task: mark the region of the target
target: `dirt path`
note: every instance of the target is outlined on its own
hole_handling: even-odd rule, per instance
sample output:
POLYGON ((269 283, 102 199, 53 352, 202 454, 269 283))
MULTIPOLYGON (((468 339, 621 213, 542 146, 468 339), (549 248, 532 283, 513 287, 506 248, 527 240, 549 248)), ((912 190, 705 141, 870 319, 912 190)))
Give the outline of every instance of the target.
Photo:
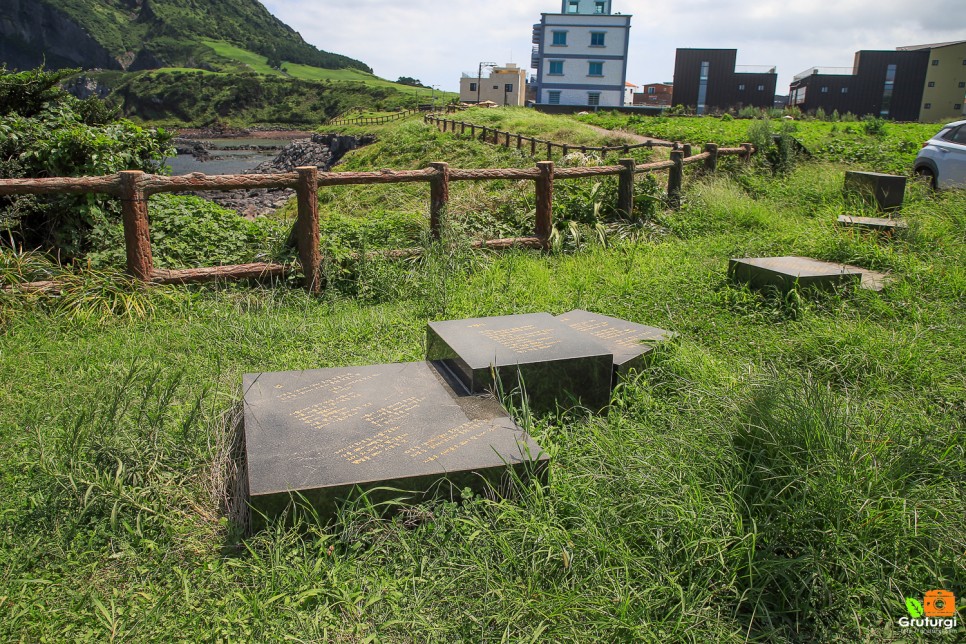
POLYGON ((585 124, 588 127, 602 134, 607 135, 615 136, 620 139, 629 143, 635 144, 644 143, 651 141, 657 143, 674 143, 664 140, 640 135, 622 130, 609 130, 601 127, 585 124))

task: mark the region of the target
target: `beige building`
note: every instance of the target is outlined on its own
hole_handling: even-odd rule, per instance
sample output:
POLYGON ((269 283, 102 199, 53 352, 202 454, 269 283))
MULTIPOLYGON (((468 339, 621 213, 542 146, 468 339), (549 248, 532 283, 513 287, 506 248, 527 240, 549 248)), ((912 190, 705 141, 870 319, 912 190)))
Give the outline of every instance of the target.
POLYGON ((480 78, 475 74, 463 73, 460 83, 460 102, 473 104, 489 101, 501 106, 524 106, 526 99, 526 72, 513 63, 507 63, 504 67, 492 67, 488 77, 480 78))
POLYGON ((923 122, 944 122, 962 119, 966 112, 966 41, 905 47, 899 47, 899 51, 914 51, 929 50, 930 54, 923 93, 919 120, 923 122))

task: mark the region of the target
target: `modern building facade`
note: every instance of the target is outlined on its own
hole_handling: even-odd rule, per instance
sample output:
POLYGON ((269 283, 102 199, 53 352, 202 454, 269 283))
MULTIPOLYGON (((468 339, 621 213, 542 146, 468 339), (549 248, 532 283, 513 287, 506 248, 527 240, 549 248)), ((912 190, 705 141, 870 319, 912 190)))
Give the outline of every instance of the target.
POLYGON ((624 104, 627 56, 631 15, 612 14, 611 0, 562 0, 561 13, 542 13, 541 22, 533 26, 533 43, 532 66, 536 71, 536 103, 554 105, 577 105, 593 107, 619 107, 624 104))
POLYGON ((958 120, 966 116, 966 40, 939 44, 900 47, 898 51, 929 51, 929 58, 921 102, 919 121, 945 121, 958 120))
POLYGON ((813 113, 820 108, 827 113, 837 111, 841 114, 850 113, 860 116, 869 115, 903 121, 918 121, 930 51, 864 50, 855 53, 853 68, 836 68, 814 67, 795 75, 789 89, 789 104, 800 108, 803 112, 813 113))
POLYGON ((777 69, 772 66, 736 67, 737 49, 680 49, 676 51, 672 98, 673 105, 682 105, 695 110, 699 114, 745 107, 769 108, 773 106, 777 83, 777 69))
POLYGON ((504 66, 492 68, 488 78, 482 78, 479 74, 463 73, 460 82, 460 102, 474 104, 489 101, 501 106, 521 106, 525 104, 527 88, 526 71, 513 63, 508 63, 504 66))
POLYGON ((654 83, 643 85, 640 93, 635 93, 633 104, 636 106, 643 106, 666 107, 672 105, 672 99, 673 83, 654 83))

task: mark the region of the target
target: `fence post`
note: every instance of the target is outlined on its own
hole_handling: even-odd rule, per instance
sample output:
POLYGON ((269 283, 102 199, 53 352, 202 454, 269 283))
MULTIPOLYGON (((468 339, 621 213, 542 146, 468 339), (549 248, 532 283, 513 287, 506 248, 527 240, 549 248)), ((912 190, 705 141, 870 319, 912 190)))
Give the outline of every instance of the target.
POLYGON ((692 145, 688 143, 685 143, 682 147, 683 152, 684 154, 684 158, 688 158, 692 156, 692 145))
POLYGON ((568 153, 569 149, 569 145, 567 144, 563 144, 562 149, 562 153, 563 157, 566 157, 568 153))
POLYGON ((430 228, 432 240, 437 240, 441 239, 442 217, 449 199, 449 189, 450 173, 448 163, 434 162, 429 165, 437 172, 430 182, 431 191, 430 228))
POLYGON ((531 145, 531 157, 535 157, 536 155, 536 151, 537 141, 534 137, 530 139, 531 145))
POLYGON ((744 151, 741 155, 741 158, 744 163, 750 163, 753 152, 753 144, 749 143, 742 143, 740 147, 742 147, 744 151))
POLYGON ((314 166, 304 166, 296 168, 298 178, 296 189, 298 210, 296 226, 297 232, 297 246, 306 288, 311 292, 317 292, 321 289, 320 268, 321 260, 318 203, 318 168, 314 166))
POLYGON ((554 163, 550 161, 541 161, 536 164, 540 174, 536 181, 536 212, 535 235, 543 241, 545 246, 548 244, 552 225, 552 216, 554 169, 554 163))
POLYGON ((120 171, 120 191, 128 273, 137 280, 149 282, 152 276, 153 264, 148 216, 147 199, 139 183, 144 173, 140 171, 120 171))
POLYGON ((705 161, 705 167, 708 172, 715 172, 716 170, 718 158, 718 144, 712 143, 707 143, 705 146, 705 151, 709 153, 709 157, 705 161))
POLYGON ((518 150, 522 149, 522 135, 517 133, 516 138, 516 147, 518 150))
POLYGON ((465 122, 461 122, 461 135, 465 134, 466 127, 466 123, 465 122))
POLYGON ((511 135, 508 131, 505 134, 505 141, 504 145, 505 149, 510 147, 511 135))
POLYGON ((680 207, 681 199, 681 191, 684 165, 683 164, 684 152, 681 150, 672 150, 670 154, 670 159, 674 164, 669 170, 668 187, 667 192, 669 201, 672 208, 676 209, 680 207))
POLYGON ((481 138, 483 143, 487 143, 487 136, 488 128, 485 126, 482 127, 482 131, 481 138))
POLYGON ((475 134, 476 126, 473 124, 471 124, 471 139, 472 137, 475 141, 476 136, 475 134))
POLYGON ((552 149, 553 145, 552 142, 548 141, 547 144, 547 152, 548 160, 552 160, 552 149))
POLYGON ((618 201, 618 211, 622 213, 629 219, 633 217, 634 203, 634 182, 636 163, 634 159, 629 158, 625 159, 619 159, 618 164, 624 167, 619 176, 618 201))
POLYGON ((623 154, 627 155, 629 152, 629 145, 625 144, 623 147, 623 154))

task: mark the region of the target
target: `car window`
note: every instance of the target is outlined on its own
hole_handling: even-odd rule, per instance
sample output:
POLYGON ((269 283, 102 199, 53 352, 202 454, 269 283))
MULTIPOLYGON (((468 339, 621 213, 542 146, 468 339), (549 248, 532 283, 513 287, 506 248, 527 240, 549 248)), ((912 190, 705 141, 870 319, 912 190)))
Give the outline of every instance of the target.
POLYGON ((961 144, 966 144, 966 127, 960 125, 959 127, 950 129, 950 130, 940 134, 940 138, 946 141, 961 144))

